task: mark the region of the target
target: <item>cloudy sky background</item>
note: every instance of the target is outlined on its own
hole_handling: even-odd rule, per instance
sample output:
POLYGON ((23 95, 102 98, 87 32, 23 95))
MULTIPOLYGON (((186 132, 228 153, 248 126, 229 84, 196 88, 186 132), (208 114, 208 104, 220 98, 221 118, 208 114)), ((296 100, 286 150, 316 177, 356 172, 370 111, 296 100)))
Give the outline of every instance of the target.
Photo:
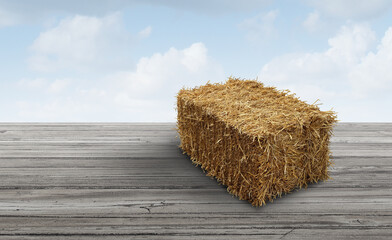
POLYGON ((48 0, 24 0, 14 1, 0 0, 0 121, 12 122, 35 121, 70 121, 175 122, 175 95, 180 88, 202 85, 208 82, 224 82, 229 76, 257 79, 269 86, 292 90, 303 100, 312 103, 318 99, 322 110, 332 109, 338 113, 339 120, 361 122, 371 121, 392 122, 392 0, 307 0, 289 1, 249 0, 245 1, 215 0, 182 1, 168 0, 157 1, 85 0, 52 1, 48 0))

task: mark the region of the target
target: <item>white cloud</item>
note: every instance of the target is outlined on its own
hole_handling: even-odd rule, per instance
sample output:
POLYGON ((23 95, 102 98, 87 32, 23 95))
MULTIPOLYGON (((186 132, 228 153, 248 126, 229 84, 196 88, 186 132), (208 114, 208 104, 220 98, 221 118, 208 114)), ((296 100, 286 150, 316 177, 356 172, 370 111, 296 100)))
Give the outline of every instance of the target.
POLYGON ((0 28, 3 27, 15 25, 18 21, 18 17, 13 14, 13 13, 8 11, 0 6, 0 28))
POLYGON ((373 18, 379 16, 384 13, 392 7, 392 1, 388 0, 334 0, 306 0, 309 4, 328 15, 335 17, 347 19, 357 19, 361 20, 373 18))
POLYGON ((31 68, 36 71, 51 72, 61 70, 87 70, 91 69, 98 70, 104 68, 111 67, 119 60, 115 57, 125 51, 130 46, 130 35, 122 28, 121 15, 118 13, 113 13, 102 18, 82 16, 78 15, 64 19, 56 26, 40 34, 39 36, 30 47, 32 54, 28 61, 31 68))
MULTIPOLYGON (((332 107, 339 112, 339 117, 346 121, 377 121, 378 117, 372 116, 362 117, 363 113, 352 113, 356 103, 365 102, 363 111, 375 112, 373 108, 380 108, 383 103, 377 102, 371 103, 370 99, 377 98, 383 98, 392 100, 388 92, 392 90, 392 42, 392 32, 391 27, 386 33, 374 54, 375 35, 368 25, 361 25, 343 26, 338 34, 334 37, 329 39, 329 49, 323 52, 289 54, 278 57, 262 67, 259 77, 260 80, 268 85, 276 86, 281 89, 290 89, 303 99, 311 103, 318 99, 324 104, 323 109, 328 110, 332 107)), ((388 116, 383 116, 392 121, 392 115, 388 116)))
POLYGON ((343 64, 350 65, 358 63, 365 54, 369 51, 376 39, 375 34, 370 28, 369 25, 364 24, 360 25, 359 24, 351 26, 342 26, 338 35, 328 40, 330 47, 325 55, 330 58, 337 62, 339 61, 343 64))
POLYGON ((303 25, 308 31, 313 32, 319 29, 320 23, 320 14, 316 11, 310 12, 308 16, 303 23, 303 25))
POLYGON ((278 10, 273 10, 266 13, 260 14, 251 18, 246 19, 238 25, 239 28, 243 30, 247 31, 246 37, 249 41, 258 42, 261 40, 275 36, 277 33, 274 24, 276 19, 278 15, 278 10))
POLYGON ((0 27, 26 23, 39 22, 55 14, 65 14, 88 15, 96 16, 100 17, 114 11, 119 11, 129 6, 144 5, 153 5, 164 6, 183 11, 184 10, 215 16, 219 14, 247 12, 262 8, 270 4, 273 0, 244 0, 240 1, 234 0, 208 0, 190 1, 162 0, 158 1, 154 0, 94 0, 93 2, 88 0, 70 0, 64 1, 42 0, 20 0, 16 1, 0 0, 0 27))
POLYGON ((272 0, 244 0, 240 1, 236 0, 207 0, 189 1, 167 0, 156 1, 154 0, 147 1, 151 4, 165 5, 166 6, 178 9, 185 10, 207 14, 211 14, 213 15, 229 13, 248 12, 253 11, 256 9, 261 9, 267 6, 273 2, 272 0))
POLYGON ((24 78, 19 81, 18 84, 20 87, 33 88, 40 88, 44 87, 47 83, 47 80, 43 78, 29 79, 24 78))
POLYGON ((179 50, 172 48, 163 54, 157 53, 150 57, 146 57, 139 60, 135 71, 121 72, 112 75, 107 78, 113 82, 116 82, 122 89, 126 89, 126 91, 131 97, 142 98, 146 97, 151 98, 158 98, 173 99, 177 91, 184 86, 193 86, 209 80, 214 81, 219 81, 223 79, 223 72, 222 67, 208 56, 207 49, 203 43, 195 43, 183 50, 179 50))
POLYGON ((177 92, 183 87, 192 87, 204 84, 209 80, 213 82, 219 82, 225 79, 222 67, 209 56, 207 48, 201 43, 195 43, 184 49, 171 48, 164 53, 156 53, 149 57, 141 58, 138 62, 135 70, 118 72, 104 76, 100 79, 94 79, 94 88, 81 85, 91 80, 74 80, 68 79, 46 80, 22 80, 20 86, 30 89, 31 85, 37 84, 40 86, 35 90, 47 95, 38 101, 34 99, 30 101, 20 101, 16 107, 19 109, 19 120, 40 121, 175 121, 175 105, 177 92))
POLYGON ((68 87, 70 85, 71 81, 70 79, 56 79, 56 80, 52 82, 48 88, 48 91, 51 93, 57 93, 62 91, 68 87))
POLYGON ((72 82, 72 81, 73 80, 64 78, 65 79, 59 79, 51 80, 43 78, 28 79, 24 78, 26 79, 21 79, 17 84, 20 88, 25 89, 33 90, 36 91, 40 91, 43 93, 58 93, 66 89, 72 82))
POLYGON ((63 1, 41 0, 20 0, 16 1, 0 0, 0 27, 9 26, 26 23, 34 23, 39 22, 55 14, 72 14, 87 15, 102 16, 114 11, 118 10, 128 5, 132 5, 138 1, 122 0, 95 0, 93 5, 90 0, 71 0, 63 1))
POLYGON ((363 58, 359 64, 355 65, 353 69, 348 73, 348 78, 353 87, 354 92, 357 96, 361 97, 365 96, 370 92, 374 92, 377 94, 389 94, 392 89, 392 68, 391 70, 392 62, 392 26, 386 32, 384 36, 375 53, 370 52, 363 58))
POLYGON ((152 31, 152 27, 150 26, 147 27, 139 32, 138 34, 140 38, 145 38, 149 37, 152 31))

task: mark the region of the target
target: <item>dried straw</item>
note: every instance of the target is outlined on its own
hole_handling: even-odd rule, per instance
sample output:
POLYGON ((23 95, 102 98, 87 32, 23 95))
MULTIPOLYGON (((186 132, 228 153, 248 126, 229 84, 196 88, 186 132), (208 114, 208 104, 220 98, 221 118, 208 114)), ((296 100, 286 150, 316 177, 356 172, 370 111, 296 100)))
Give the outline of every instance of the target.
POLYGON ((209 84, 191 89, 181 89, 177 96, 177 128, 181 141, 180 148, 190 157, 194 164, 199 165, 222 184, 226 185, 229 192, 243 200, 248 200, 253 206, 260 206, 297 187, 306 187, 308 183, 329 179, 328 168, 331 164, 328 147, 333 125, 336 121, 336 114, 331 111, 321 111, 315 103, 311 105, 297 98, 287 90, 281 91, 273 87, 266 87, 258 81, 230 78, 223 84, 209 84))

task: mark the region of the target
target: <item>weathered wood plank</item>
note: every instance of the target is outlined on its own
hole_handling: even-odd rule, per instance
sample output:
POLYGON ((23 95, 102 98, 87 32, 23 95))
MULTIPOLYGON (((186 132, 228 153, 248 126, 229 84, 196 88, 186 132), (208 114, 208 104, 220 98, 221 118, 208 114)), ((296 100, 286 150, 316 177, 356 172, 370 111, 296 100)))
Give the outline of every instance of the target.
MULTIPOLYGON (((90 188, 106 188, 110 187, 115 188, 212 188, 216 187, 217 183, 214 179, 206 178, 201 171, 197 169, 190 174, 178 172, 171 172, 165 175, 160 173, 155 175, 150 172, 153 171, 146 168, 138 175, 129 175, 130 169, 120 170, 120 175, 116 169, 117 174, 108 174, 109 171, 103 174, 103 170, 95 172, 93 168, 78 170, 79 174, 75 174, 71 168, 65 172, 57 171, 57 169, 44 169, 38 172, 33 172, 29 170, 31 172, 25 172, 21 171, 16 174, 8 174, 0 175, 0 188, 45 188, 49 187, 90 188)), ((331 170, 331 175, 332 179, 326 182, 321 182, 317 184, 313 184, 310 186, 316 188, 321 187, 339 188, 346 187, 382 187, 389 186, 391 179, 391 171, 387 171, 378 169, 363 169, 348 171, 339 169, 331 170), (336 174, 339 172, 343 174, 336 174)))
MULTIPOLYGON (((154 217, 141 216, 134 218, 73 218, 71 223, 68 218, 41 218, 31 217, 32 223, 25 218, 11 217, 5 218, 5 221, 0 224, 1 227, 8 228, 17 225, 14 229, 21 233, 38 234, 52 234, 56 233, 71 234, 106 234, 110 233, 115 234, 144 234, 148 233, 152 235, 152 231, 156 234, 175 234, 192 233, 195 235, 224 235, 224 233, 232 233, 248 235, 254 235, 275 234, 282 235, 287 233, 286 229, 310 229, 314 230, 345 229, 353 230, 360 229, 380 229, 390 227, 390 224, 380 221, 380 218, 369 216, 354 215, 347 218, 340 215, 316 215, 312 217, 319 217, 321 221, 315 222, 311 222, 309 216, 289 215, 283 222, 281 218, 287 216, 269 217, 261 219, 244 217, 231 220, 228 216, 224 217, 176 217, 178 218, 154 216, 154 217)), ((7 231, 2 234, 12 233, 7 231)))
POLYGON ((254 216, 264 217, 276 214, 289 214, 306 212, 306 214, 350 214, 353 209, 363 209, 359 214, 379 214, 392 216, 392 192, 385 189, 334 189, 330 191, 323 189, 301 190, 278 199, 272 204, 268 205, 264 208, 252 208, 244 201, 239 201, 226 193, 225 189, 188 189, 184 190, 172 189, 68 189, 61 189, 3 190, 0 199, 0 216, 33 216, 39 213, 39 216, 77 216, 81 217, 87 214, 103 217, 129 217, 135 214, 152 213, 183 214, 206 214, 212 217, 221 214, 236 214, 242 217, 250 217, 246 214, 254 214, 254 216), (197 209, 189 206, 198 205, 197 209), (83 212, 79 212, 82 206, 83 212))
MULTIPOLYGON (((199 171, 187 166, 186 168, 180 169, 178 168, 174 170, 170 168, 150 169, 144 167, 134 168, 136 167, 128 168, 101 168, 90 166, 92 167, 78 168, 40 168, 36 167, 32 168, 0 168, 0 176, 30 176, 49 177, 53 176, 60 177, 77 177, 81 176, 86 177, 121 177, 125 176, 134 177, 142 176, 151 177, 197 177, 205 174, 201 171, 199 171)), ((370 175, 376 174, 380 176, 386 175, 392 177, 392 166, 373 167, 352 167, 354 168, 332 167, 330 170, 332 177, 336 177, 340 178, 350 174, 350 177, 356 177, 351 175, 365 174, 366 173, 370 175)))
MULTIPOLYGON (((5 142, 1 144, 1 151, 4 152, 15 150, 22 151, 27 151, 44 150, 48 151, 52 150, 65 151, 69 150, 74 151, 91 151, 96 152, 121 150, 125 151, 144 150, 148 149, 172 151, 177 153, 179 150, 176 144, 170 142, 162 143, 141 139, 130 139, 127 141, 116 143, 89 143, 59 142, 48 144, 39 143, 35 142, 31 143, 21 142, 5 142)), ((392 143, 351 143, 342 142, 338 143, 331 143, 331 147, 332 151, 341 150, 346 150, 349 152, 356 149, 373 150, 392 150, 392 143)))
MULTIPOLYGON (((0 157, 0 168, 80 168, 125 168, 129 169, 138 168, 161 169, 167 168, 176 171, 186 170, 194 167, 194 165, 190 164, 191 160, 182 156, 175 158, 153 158, 115 157, 71 157, 67 158, 57 157, 51 157, 47 158, 43 157, 25 157, 21 158, 17 157, 0 157)), ((375 168, 392 167, 392 157, 335 157, 332 159, 335 164, 330 169, 349 168, 347 169, 367 168, 365 167, 375 168)))
POLYGON ((206 240, 223 240, 232 239, 245 240, 249 240, 272 239, 270 240, 281 239, 285 234, 254 234, 250 235, 240 234, 221 234, 223 235, 211 234, 212 235, 203 234, 191 235, 187 233, 181 234, 139 234, 109 234, 99 233, 97 234, 70 234, 66 235, 56 234, 45 234, 47 235, 40 234, 36 235, 32 234, 10 234, 0 235, 0 239, 4 239, 11 240, 15 239, 20 240, 44 240, 48 239, 65 240, 75 239, 88 240, 104 239, 127 240, 131 239, 134 240, 144 240, 142 239, 157 240, 167 239, 174 240, 197 240, 201 239, 206 240))
POLYGON ((384 239, 386 240, 391 238, 391 231, 390 227, 384 228, 367 228, 363 228, 351 229, 345 229, 343 232, 342 229, 337 228, 333 229, 295 229, 282 237, 281 239, 325 239, 329 240, 329 239, 333 240, 338 239, 357 239, 361 240, 376 239, 384 239))

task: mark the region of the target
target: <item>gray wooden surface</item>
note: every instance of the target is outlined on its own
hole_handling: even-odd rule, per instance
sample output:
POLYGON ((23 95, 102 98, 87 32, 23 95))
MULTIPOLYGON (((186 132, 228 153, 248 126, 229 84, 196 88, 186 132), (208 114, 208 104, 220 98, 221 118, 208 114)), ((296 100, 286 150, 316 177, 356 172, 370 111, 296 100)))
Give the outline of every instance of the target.
POLYGON ((242 239, 391 239, 392 231, 392 123, 340 123, 335 129, 331 145, 335 164, 331 170, 332 180, 312 185, 307 189, 298 190, 260 208, 253 207, 245 201, 241 201, 228 194, 223 186, 206 176, 201 169, 192 165, 190 160, 177 147, 179 143, 174 123, 49 123, 0 123, 0 239, 242 239))

